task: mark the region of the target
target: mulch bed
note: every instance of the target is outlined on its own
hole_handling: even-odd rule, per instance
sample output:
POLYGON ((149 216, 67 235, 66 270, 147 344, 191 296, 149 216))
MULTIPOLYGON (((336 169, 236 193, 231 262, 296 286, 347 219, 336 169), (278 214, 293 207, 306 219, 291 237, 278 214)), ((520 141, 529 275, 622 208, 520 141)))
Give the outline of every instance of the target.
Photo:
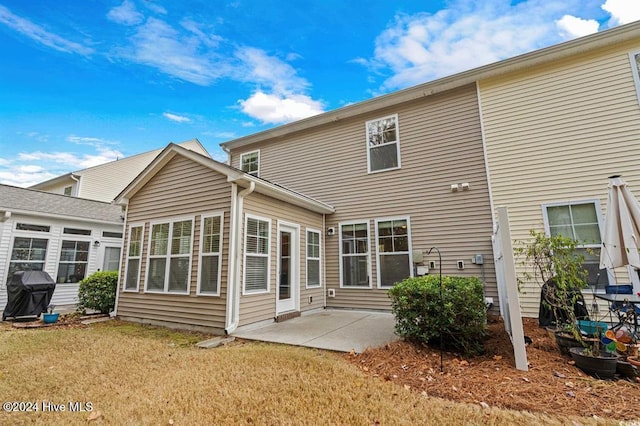
POLYGON ((360 354, 351 353, 344 356, 369 375, 391 381, 424 395, 462 402, 479 404, 484 407, 493 406, 502 408, 559 415, 596 416, 627 420, 640 420, 640 384, 632 379, 609 381, 594 379, 575 367, 572 360, 561 355, 552 339, 544 329, 539 327, 536 320, 525 318, 523 322, 525 334, 533 340, 526 348, 529 371, 516 370, 512 346, 501 319, 494 318, 489 321, 488 339, 485 343, 486 355, 465 359, 445 351, 443 358, 443 372, 440 371, 440 353, 438 348, 414 345, 403 341, 394 342, 379 348, 369 349, 360 354))

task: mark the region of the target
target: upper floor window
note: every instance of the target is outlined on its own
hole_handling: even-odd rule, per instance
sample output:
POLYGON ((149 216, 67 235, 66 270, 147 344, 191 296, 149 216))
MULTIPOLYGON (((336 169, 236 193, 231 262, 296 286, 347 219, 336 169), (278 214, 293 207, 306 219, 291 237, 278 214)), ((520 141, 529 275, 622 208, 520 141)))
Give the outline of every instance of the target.
POLYGON ((152 225, 150 234, 147 285, 147 291, 184 293, 189 294, 189 284, 192 246, 193 220, 177 220, 172 222, 158 223, 152 225))
POLYGON ((367 151, 368 169, 368 173, 400 168, 400 152, 399 145, 398 114, 366 122, 367 151))
POLYGON ((543 211, 546 233, 551 236, 559 235, 576 240, 578 244, 578 253, 585 258, 583 266, 588 271, 588 284, 594 288, 603 288, 608 282, 607 273, 600 273, 599 263, 601 240, 600 226, 601 222, 601 212, 599 200, 587 200, 564 203, 543 204, 543 211))
POLYGON ((247 153, 241 154, 241 158, 240 162, 242 171, 254 176, 259 176, 259 165, 260 155, 259 151, 255 151, 247 153))
POLYGON ((73 187, 71 186, 66 186, 64 189, 64 195, 66 196, 70 196, 72 195, 72 191, 73 187))

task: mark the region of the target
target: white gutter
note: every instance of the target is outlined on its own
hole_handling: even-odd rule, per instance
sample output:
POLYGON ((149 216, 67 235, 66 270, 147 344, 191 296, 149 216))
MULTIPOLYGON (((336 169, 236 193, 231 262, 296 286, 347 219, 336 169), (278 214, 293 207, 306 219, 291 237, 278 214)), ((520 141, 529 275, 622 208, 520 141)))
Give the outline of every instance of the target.
POLYGON ((81 183, 79 177, 77 177, 72 173, 71 172, 70 177, 71 179, 77 183, 75 190, 75 194, 71 194, 74 196, 78 196, 80 193, 80 189, 81 183))
POLYGON ((0 223, 6 222, 11 216, 12 214, 12 212, 7 210, 8 211, 4 211, 2 215, 0 217, 0 223))
POLYGON ((117 221, 103 220, 98 220, 89 218, 74 216, 60 214, 48 213, 27 210, 17 209, 13 209, 11 212, 16 215, 22 215, 32 217, 39 217, 43 218, 54 219, 67 220, 72 219, 79 222, 86 222, 102 224, 112 225, 121 223, 117 221))
POLYGON ((121 290, 121 279, 125 277, 119 272, 122 271, 122 255, 126 253, 128 257, 128 247, 125 247, 125 242, 127 239, 126 230, 126 226, 128 218, 128 203, 125 207, 123 230, 123 236, 121 246, 121 255, 120 257, 118 278, 114 308, 112 315, 113 317, 117 316, 118 305, 119 299, 119 295, 121 290))
POLYGON ((229 274, 227 286, 227 316, 225 330, 226 335, 233 333, 238 326, 239 322, 240 288, 240 264, 241 266, 240 258, 242 251, 241 228, 244 197, 250 195, 255 189, 255 182, 251 181, 249 187, 242 190, 236 196, 237 184, 232 183, 231 219, 230 234, 231 232, 229 255, 229 274))

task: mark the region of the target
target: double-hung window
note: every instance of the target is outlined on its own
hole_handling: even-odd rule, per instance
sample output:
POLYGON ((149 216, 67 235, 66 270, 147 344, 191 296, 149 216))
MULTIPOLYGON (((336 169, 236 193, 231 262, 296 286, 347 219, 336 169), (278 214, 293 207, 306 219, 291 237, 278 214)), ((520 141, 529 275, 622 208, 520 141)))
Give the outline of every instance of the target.
POLYGON ((368 170, 369 173, 400 168, 400 146, 398 124, 398 114, 393 115, 366 122, 366 132, 367 148, 368 170))
POLYGON ((88 261, 89 245, 89 241, 81 241, 63 240, 62 243, 58 268, 57 279, 57 283, 76 283, 85 278, 88 261))
POLYGON ((208 295, 219 295, 221 274, 221 254, 222 240, 223 218, 223 214, 217 214, 213 215, 203 215, 201 222, 199 273, 197 294, 208 295))
POLYGON ((146 290, 152 292, 167 292, 189 294, 190 271, 192 247, 193 219, 151 224, 147 284, 146 290))
POLYGON ((10 259, 7 283, 11 279, 14 273, 18 271, 22 271, 35 270, 40 271, 44 270, 44 266, 46 258, 48 239, 24 237, 15 237, 10 259))
POLYGON ((267 220, 247 215, 245 223, 245 242, 244 259, 243 290, 244 294, 269 292, 270 231, 271 223, 267 220))
POLYGON ((578 244, 577 253, 585 257, 583 266, 588 271, 588 283, 593 288, 603 288, 608 282, 607 273, 600 273, 599 264, 601 241, 601 210, 599 200, 586 200, 566 203, 543 204, 543 210, 546 232, 551 236, 558 235, 576 240, 578 244))
POLYGON ((395 218, 393 219, 376 219, 377 260, 377 268, 378 286, 385 288, 391 287, 396 283, 412 276, 412 271, 410 254, 411 250, 410 245, 409 218, 395 218))
POLYGON ((307 248, 306 253, 307 265, 307 288, 320 287, 321 285, 320 270, 320 232, 313 230, 307 230, 307 237, 306 244, 307 248))
POLYGON ((341 287, 368 288, 371 286, 370 279, 370 274, 369 226, 369 222, 363 222, 340 223, 340 255, 341 287))
POLYGON ((241 154, 241 161, 240 159, 241 166, 241 170, 251 175, 255 176, 259 176, 259 172, 260 152, 258 151, 255 151, 247 153, 241 154))
POLYGON ((124 288, 125 291, 138 291, 140 270, 142 251, 142 246, 144 231, 144 225, 136 225, 130 227, 129 234, 126 266, 124 288))

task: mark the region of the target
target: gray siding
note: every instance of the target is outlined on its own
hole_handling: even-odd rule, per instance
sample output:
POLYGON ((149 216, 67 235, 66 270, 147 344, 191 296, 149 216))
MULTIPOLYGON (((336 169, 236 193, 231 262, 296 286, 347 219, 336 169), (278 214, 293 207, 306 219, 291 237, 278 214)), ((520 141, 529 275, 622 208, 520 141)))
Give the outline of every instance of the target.
MULTIPOLYGON (((136 293, 119 290, 118 315, 145 322, 166 323, 184 327, 193 326, 223 330, 225 326, 230 215, 231 186, 226 177, 208 168, 177 155, 146 184, 130 201, 128 211, 126 237, 127 239, 129 224, 145 223, 145 233, 143 244, 140 290, 136 293), (162 219, 170 219, 176 217, 194 217, 194 234, 190 291, 188 295, 144 293, 150 223, 162 219), (200 222, 202 214, 220 211, 224 212, 221 289, 220 296, 196 296, 200 231, 200 222)), ((124 273, 128 241, 124 243, 121 277, 124 273)))
MULTIPOLYGON (((336 288, 336 297, 326 300, 330 307, 389 309, 389 301, 386 290, 377 288, 374 218, 410 215, 413 249, 425 252, 436 245, 443 255, 442 273, 485 277, 486 293, 497 301, 497 296, 490 238, 492 225, 476 91, 473 85, 443 94, 426 96, 422 99, 353 118, 338 120, 331 124, 276 138, 240 148, 232 152, 231 164, 238 168, 240 154, 260 148, 260 175, 264 178, 334 206, 337 213, 327 216, 326 227, 338 227, 339 222, 358 219, 369 221, 372 252, 372 289, 339 289, 339 236, 325 236, 326 282, 328 288, 336 288), (365 121, 390 115, 398 114, 402 169, 368 174, 365 136, 365 121), (470 183, 470 191, 450 192, 451 183, 470 183), (471 265, 470 259, 476 253, 485 255, 484 267, 471 265), (457 270, 457 260, 464 260, 467 267, 463 270, 457 270)), ((424 262, 438 259, 433 255, 424 262)))

